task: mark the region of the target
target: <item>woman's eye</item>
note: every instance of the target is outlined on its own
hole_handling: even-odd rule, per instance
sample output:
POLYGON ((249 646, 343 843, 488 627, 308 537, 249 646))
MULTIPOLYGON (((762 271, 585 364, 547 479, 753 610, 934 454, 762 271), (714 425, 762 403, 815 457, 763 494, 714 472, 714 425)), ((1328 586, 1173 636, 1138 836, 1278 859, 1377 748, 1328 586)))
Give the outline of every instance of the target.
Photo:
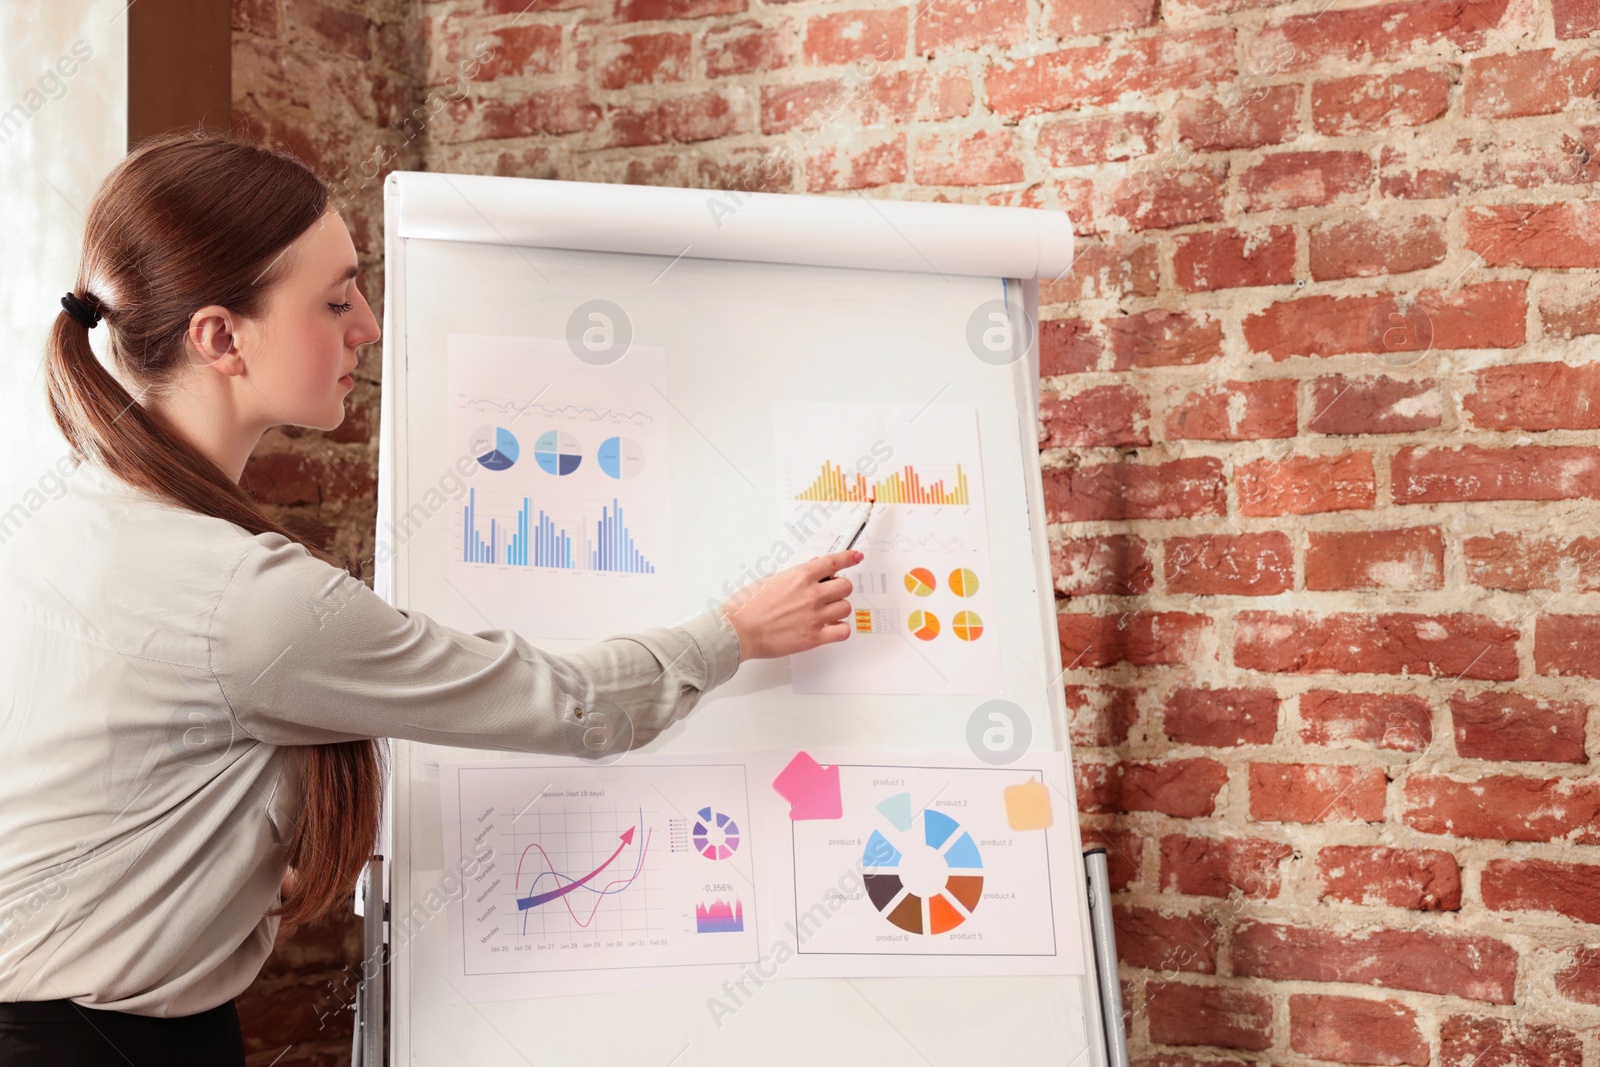
POLYGON ((353 307, 353 302, 347 302, 340 304, 329 304, 330 308, 337 314, 341 315, 350 311, 353 307))

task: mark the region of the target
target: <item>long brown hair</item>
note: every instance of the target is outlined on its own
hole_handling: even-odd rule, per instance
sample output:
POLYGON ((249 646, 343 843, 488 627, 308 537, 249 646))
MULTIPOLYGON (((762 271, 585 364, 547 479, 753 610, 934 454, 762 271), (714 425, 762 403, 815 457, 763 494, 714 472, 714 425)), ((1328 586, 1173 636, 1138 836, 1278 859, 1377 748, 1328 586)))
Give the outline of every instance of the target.
MULTIPOLYGON (((118 370, 138 396, 160 395, 187 365, 187 330, 194 310, 215 303, 248 318, 262 313, 268 291, 283 273, 281 252, 320 218, 329 205, 329 189, 295 157, 233 136, 179 132, 144 140, 109 173, 89 207, 75 295, 101 315, 109 330, 108 350, 118 370)), ((46 367, 48 395, 53 417, 76 453, 131 484, 189 509, 239 525, 251 533, 280 533, 326 563, 343 564, 267 516, 228 474, 143 405, 96 359, 86 327, 63 309, 50 331, 46 367)), ((375 842, 382 808, 383 747, 376 739, 299 747, 303 798, 288 857, 293 874, 284 901, 273 911, 289 926, 329 915, 347 899, 375 842)))

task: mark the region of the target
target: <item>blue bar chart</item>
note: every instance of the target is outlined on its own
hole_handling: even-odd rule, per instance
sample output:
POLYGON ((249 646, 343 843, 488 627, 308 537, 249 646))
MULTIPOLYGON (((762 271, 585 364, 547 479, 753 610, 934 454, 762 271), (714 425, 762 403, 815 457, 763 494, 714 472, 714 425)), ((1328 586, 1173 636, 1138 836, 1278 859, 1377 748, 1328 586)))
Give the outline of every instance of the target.
POLYGON ((616 498, 601 507, 594 525, 595 537, 588 537, 586 523, 577 532, 582 555, 574 557, 572 533, 541 508, 535 516, 531 497, 521 496, 521 506, 510 525, 490 517, 486 529, 477 513, 477 489, 470 489, 462 517, 462 561, 469 563, 559 568, 646 574, 655 572, 655 567, 636 544, 633 533, 624 519, 624 509, 616 498))

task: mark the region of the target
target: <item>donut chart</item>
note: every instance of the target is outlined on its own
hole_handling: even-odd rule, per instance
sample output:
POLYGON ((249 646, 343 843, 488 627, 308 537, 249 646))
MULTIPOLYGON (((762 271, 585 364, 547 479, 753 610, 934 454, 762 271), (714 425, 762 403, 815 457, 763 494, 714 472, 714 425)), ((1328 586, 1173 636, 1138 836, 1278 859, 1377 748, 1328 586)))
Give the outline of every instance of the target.
POLYGON ((937 935, 958 927, 971 916, 981 898, 983 883, 981 855, 972 836, 954 819, 937 810, 925 809, 913 815, 910 793, 898 793, 877 804, 877 811, 888 821, 889 833, 873 830, 864 849, 862 863, 868 898, 890 924, 916 935, 937 935))
POLYGON ((736 851, 739 845, 739 829, 735 821, 726 814, 714 811, 708 806, 697 811, 698 818, 692 829, 692 840, 695 850, 706 858, 717 860, 726 859, 736 851))

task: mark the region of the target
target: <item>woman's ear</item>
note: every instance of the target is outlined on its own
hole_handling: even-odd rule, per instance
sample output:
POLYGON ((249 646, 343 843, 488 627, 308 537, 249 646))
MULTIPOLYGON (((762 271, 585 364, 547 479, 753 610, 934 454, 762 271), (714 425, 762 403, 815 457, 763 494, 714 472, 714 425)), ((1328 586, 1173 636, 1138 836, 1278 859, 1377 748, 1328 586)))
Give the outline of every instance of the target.
POLYGON ((238 332, 241 320, 234 312, 218 305, 209 305, 196 311, 191 317, 186 338, 186 347, 191 363, 198 367, 208 367, 230 376, 241 374, 245 369, 238 332))

